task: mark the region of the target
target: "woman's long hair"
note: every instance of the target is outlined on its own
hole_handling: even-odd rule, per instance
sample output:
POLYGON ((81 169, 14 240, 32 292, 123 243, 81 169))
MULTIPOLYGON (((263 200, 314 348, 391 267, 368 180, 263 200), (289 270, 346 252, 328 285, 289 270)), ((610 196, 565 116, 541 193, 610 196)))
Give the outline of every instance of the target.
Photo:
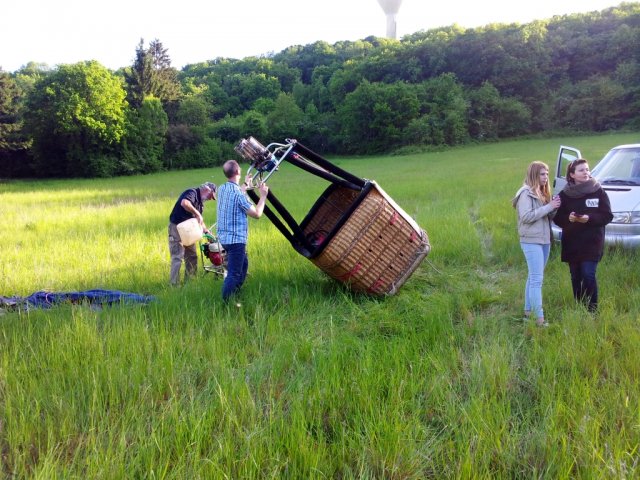
POLYGON ((541 185, 540 180, 540 173, 543 169, 549 171, 548 165, 540 161, 534 161, 529 165, 524 182, 541 201, 544 205, 551 201, 551 192, 548 180, 545 185, 541 185))

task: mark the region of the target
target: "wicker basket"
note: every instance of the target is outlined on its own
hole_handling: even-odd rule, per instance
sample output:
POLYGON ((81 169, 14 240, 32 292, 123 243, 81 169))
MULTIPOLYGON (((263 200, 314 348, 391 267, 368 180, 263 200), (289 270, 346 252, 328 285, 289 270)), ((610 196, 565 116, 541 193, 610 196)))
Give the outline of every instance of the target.
POLYGON ((331 187, 318 201, 301 226, 308 237, 320 234, 321 242, 311 258, 312 262, 331 277, 348 285, 352 290, 377 295, 391 295, 396 293, 431 250, 427 234, 374 182, 370 182, 362 192, 342 187, 331 187))

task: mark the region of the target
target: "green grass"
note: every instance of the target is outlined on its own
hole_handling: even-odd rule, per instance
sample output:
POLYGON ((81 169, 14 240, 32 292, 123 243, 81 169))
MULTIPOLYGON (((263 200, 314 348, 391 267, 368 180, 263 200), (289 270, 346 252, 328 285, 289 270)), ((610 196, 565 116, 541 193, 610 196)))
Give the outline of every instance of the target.
MULTIPOLYGON (((637 141, 637 134, 612 134, 599 136, 526 140, 451 149, 443 152, 393 157, 334 159, 342 168, 377 181, 429 234, 433 251, 395 297, 380 299, 351 294, 296 253, 266 218, 250 222, 250 275, 243 291, 241 311, 224 307, 220 300, 221 282, 206 274, 180 288, 168 288, 167 216, 181 190, 208 180, 223 181, 220 169, 168 173, 106 180, 19 181, 0 184, 0 296, 25 295, 44 289, 60 291, 106 288, 156 295, 150 306, 126 305, 94 310, 84 305, 61 305, 52 309, 0 314, 0 478, 256 478, 637 478, 640 474, 640 345, 638 253, 609 249, 598 270, 602 309, 596 320, 572 300, 568 269, 554 248, 545 278, 544 301, 550 328, 544 330, 520 322, 526 267, 517 239, 515 213, 509 202, 532 159, 553 164, 559 144, 576 145, 593 164, 613 145, 637 141)), ((270 183, 273 192, 300 220, 326 185, 285 164, 270 183)), ((215 221, 215 204, 206 204, 205 221, 215 221)))

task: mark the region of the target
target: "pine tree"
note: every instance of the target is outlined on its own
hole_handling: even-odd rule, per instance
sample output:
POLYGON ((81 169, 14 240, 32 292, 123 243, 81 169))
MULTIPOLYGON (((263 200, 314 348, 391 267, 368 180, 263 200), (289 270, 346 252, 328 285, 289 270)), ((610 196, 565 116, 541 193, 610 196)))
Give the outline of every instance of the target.
POLYGON ((19 111, 19 104, 22 93, 14 80, 10 74, 0 69, 0 152, 9 152, 21 150, 28 148, 28 142, 26 137, 22 132, 22 120, 19 111))
POLYGON ((181 90, 177 75, 177 70, 171 67, 171 61, 167 50, 157 38, 150 43, 148 50, 144 48, 144 42, 142 38, 136 49, 136 57, 130 71, 125 73, 125 78, 127 86, 127 98, 131 106, 136 109, 140 108, 144 99, 148 96, 153 96, 159 99, 165 106, 170 102, 176 101, 180 96, 181 90))
POLYGON ((181 87, 178 78, 178 73, 176 69, 171 66, 171 61, 168 53, 168 49, 164 48, 161 42, 157 38, 150 43, 148 51, 153 60, 153 64, 156 75, 156 91, 152 92, 154 96, 160 99, 165 105, 169 102, 175 101, 179 99, 181 94, 181 87))
POLYGON ((140 38, 140 42, 136 50, 136 57, 130 71, 125 72, 125 76, 127 95, 127 99, 132 108, 137 109, 141 106, 145 96, 150 95, 155 89, 155 74, 153 66, 153 59, 147 50, 144 49, 144 40, 140 38))

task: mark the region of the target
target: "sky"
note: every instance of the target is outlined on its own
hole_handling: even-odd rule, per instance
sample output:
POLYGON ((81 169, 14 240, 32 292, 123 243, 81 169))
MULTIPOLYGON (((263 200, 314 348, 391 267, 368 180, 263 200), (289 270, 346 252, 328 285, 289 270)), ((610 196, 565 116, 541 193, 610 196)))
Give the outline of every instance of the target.
MULTIPOLYGON (((331 44, 338 41, 362 39, 372 35, 382 37, 386 36, 386 16, 377 0, 194 0, 181 2, 164 0, 115 0, 96 2, 92 0, 11 0, 2 5, 3 20, 0 32, 0 68, 12 73, 31 61, 53 66, 95 59, 106 67, 115 70, 132 64, 141 38, 146 46, 157 38, 167 50, 173 67, 180 69, 185 65, 202 62, 220 57, 239 58, 277 53, 289 46, 310 44, 321 39, 331 44)), ((610 0, 449 0, 434 2, 423 0, 403 0, 397 15, 397 38, 419 31, 455 24, 465 27, 476 27, 492 23, 523 23, 565 14, 601 10, 622 3, 610 0)))

